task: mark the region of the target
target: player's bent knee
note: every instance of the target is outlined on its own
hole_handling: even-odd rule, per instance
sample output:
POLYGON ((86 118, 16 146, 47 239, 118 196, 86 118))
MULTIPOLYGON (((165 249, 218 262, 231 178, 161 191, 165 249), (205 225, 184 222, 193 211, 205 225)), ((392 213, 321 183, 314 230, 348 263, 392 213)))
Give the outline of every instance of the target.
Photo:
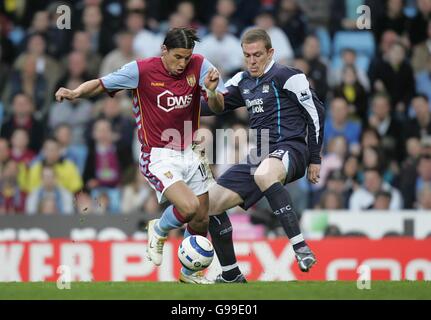
POLYGON ((191 219, 195 216, 199 209, 200 203, 197 197, 193 197, 193 198, 185 200, 185 201, 178 205, 177 204, 177 209, 184 215, 186 219, 190 220, 191 219))

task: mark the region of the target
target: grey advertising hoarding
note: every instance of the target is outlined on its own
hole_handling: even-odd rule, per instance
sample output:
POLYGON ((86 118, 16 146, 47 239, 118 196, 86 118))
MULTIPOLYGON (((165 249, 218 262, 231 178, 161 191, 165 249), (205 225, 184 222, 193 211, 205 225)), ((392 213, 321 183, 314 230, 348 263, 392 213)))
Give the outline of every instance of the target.
POLYGON ((86 240, 113 240, 142 239, 146 238, 145 228, 147 220, 143 214, 135 213, 137 214, 119 215, 82 215, 82 214, 70 216, 48 216, 36 215, 32 216, 20 215, 8 215, 0 216, 0 241, 41 241, 56 238, 66 238, 83 241, 86 240))

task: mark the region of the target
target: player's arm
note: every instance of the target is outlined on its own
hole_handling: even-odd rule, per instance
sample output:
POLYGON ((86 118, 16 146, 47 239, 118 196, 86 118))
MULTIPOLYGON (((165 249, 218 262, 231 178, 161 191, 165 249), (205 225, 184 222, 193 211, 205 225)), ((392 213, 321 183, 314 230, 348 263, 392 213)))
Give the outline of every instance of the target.
POLYGON ((224 98, 223 94, 217 91, 217 87, 220 80, 220 76, 218 70, 214 68, 208 71, 208 73, 204 81, 207 96, 208 102, 207 100, 208 106, 214 113, 219 113, 223 112, 224 108, 224 98))
POLYGON ((321 152, 323 143, 324 125, 325 112, 323 104, 312 90, 306 77, 302 72, 289 78, 282 87, 292 92, 296 97, 300 106, 304 108, 305 112, 308 130, 308 146, 310 153, 310 164, 308 168, 308 179, 313 183, 318 183, 320 176, 321 152))
POLYGON ((61 102, 63 99, 72 100, 80 98, 89 98, 100 94, 106 91, 112 97, 117 91, 137 88, 139 81, 139 69, 136 61, 132 61, 124 66, 120 69, 99 79, 96 79, 85 82, 76 89, 72 90, 65 88, 60 88, 55 95, 57 101, 61 102))
POLYGON ((98 79, 94 79, 83 83, 77 88, 73 90, 62 87, 56 92, 55 97, 58 102, 62 102, 65 99, 70 100, 74 100, 80 98, 87 98, 95 96, 101 94, 104 90, 102 85, 98 79))
POLYGON ((211 111, 217 114, 223 112, 224 108, 224 95, 227 91, 217 69, 206 59, 204 59, 201 67, 199 84, 206 92, 206 96, 207 104, 211 111))
POLYGON ((201 99, 201 116, 210 116, 218 114, 224 114, 232 111, 238 108, 245 106, 245 102, 242 97, 239 90, 238 85, 239 81, 242 76, 242 71, 228 81, 226 83, 225 87, 227 92, 224 96, 224 108, 222 112, 217 113, 212 110, 205 99, 201 99))

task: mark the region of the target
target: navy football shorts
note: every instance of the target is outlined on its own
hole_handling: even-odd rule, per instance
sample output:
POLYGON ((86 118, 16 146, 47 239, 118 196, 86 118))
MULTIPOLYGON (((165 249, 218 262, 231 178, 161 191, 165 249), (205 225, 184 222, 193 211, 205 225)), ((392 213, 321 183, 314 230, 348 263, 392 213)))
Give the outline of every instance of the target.
MULTIPOLYGON (((238 164, 234 165, 222 174, 217 180, 217 184, 231 190, 240 195, 244 202, 241 207, 246 210, 260 200, 264 195, 255 182, 254 179, 253 173, 260 163, 254 164, 249 161, 244 164, 238 164)), ((287 175, 285 180, 285 184, 292 182, 301 178, 304 176, 309 162, 309 153, 306 144, 302 151, 301 150, 288 146, 278 146, 276 150, 270 153, 267 157, 273 157, 282 160, 287 170, 287 175)))

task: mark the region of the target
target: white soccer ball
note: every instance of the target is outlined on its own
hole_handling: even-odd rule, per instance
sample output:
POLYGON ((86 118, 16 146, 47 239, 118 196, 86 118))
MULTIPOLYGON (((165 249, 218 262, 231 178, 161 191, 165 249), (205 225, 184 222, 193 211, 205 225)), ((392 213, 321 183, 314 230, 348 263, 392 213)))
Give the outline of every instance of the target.
POLYGON ((184 239, 180 245, 178 249, 178 257, 182 265, 187 269, 194 271, 199 271, 203 270, 208 267, 211 263, 213 259, 214 255, 214 250, 212 245, 210 241, 206 238, 202 236, 197 235, 193 235, 184 239))

